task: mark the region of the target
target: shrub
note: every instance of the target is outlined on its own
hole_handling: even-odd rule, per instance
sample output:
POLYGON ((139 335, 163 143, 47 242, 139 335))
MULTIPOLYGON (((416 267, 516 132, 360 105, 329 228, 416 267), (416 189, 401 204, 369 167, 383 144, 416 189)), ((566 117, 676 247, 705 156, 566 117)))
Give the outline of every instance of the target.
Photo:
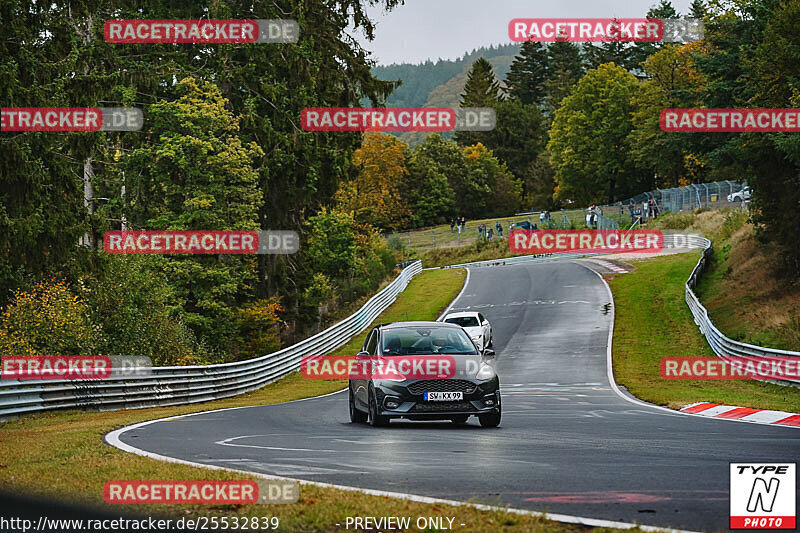
POLYGON ((52 279, 39 282, 27 291, 17 290, 0 316, 0 354, 8 355, 100 355, 106 343, 102 328, 94 322, 89 306, 80 298, 71 292, 65 280, 56 280, 52 279))
POLYGON ((279 349, 281 345, 279 324, 280 320, 278 313, 284 310, 276 296, 268 299, 259 300, 239 309, 237 313, 237 341, 232 350, 232 355, 235 360, 242 360, 269 354, 279 349))
POLYGON ((106 256, 102 259, 96 276, 82 279, 79 285, 83 296, 91 308, 106 340, 105 352, 114 355, 138 355, 150 357, 156 366, 202 364, 221 360, 198 341, 192 331, 184 324, 180 303, 167 279, 165 258, 156 256, 106 256))

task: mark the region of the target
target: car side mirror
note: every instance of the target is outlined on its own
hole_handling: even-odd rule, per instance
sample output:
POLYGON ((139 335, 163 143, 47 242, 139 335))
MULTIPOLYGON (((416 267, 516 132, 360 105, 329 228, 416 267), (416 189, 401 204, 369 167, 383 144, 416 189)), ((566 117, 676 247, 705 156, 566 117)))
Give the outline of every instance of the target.
POLYGON ((484 326, 490 325, 489 324, 488 320, 484 320, 482 323, 483 327, 484 326))
POLYGON ((371 354, 367 351, 361 351, 357 353, 357 357, 370 356, 371 354))
POLYGON ((483 350, 483 357, 487 359, 492 359, 496 357, 496 353, 493 349, 487 348, 483 350))

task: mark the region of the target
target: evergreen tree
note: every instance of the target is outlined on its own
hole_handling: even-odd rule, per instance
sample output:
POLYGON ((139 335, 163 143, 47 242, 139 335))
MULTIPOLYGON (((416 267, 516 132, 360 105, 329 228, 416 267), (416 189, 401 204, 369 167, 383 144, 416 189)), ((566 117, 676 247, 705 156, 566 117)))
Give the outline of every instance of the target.
POLYGON ((506 76, 507 92, 511 98, 517 99, 524 104, 532 104, 541 105, 544 100, 544 84, 547 79, 548 59, 546 48, 540 42, 524 42, 520 52, 515 58, 510 67, 510 71, 506 76))
POLYGON ((468 76, 461 98, 461 107, 494 107, 501 99, 499 83, 496 78, 491 63, 484 58, 480 58, 473 64, 468 76))
POLYGON ((551 114, 556 109, 563 98, 567 96, 572 88, 584 74, 585 70, 584 60, 580 49, 577 45, 564 41, 558 41, 548 46, 547 53, 548 75, 545 84, 546 99, 545 112, 551 114))
MULTIPOLYGON (((499 83, 495 76, 493 68, 490 62, 483 58, 479 58, 471 67, 461 98, 460 106, 464 108, 469 107, 488 107, 495 108, 502 98, 499 83)), ((455 134, 455 141, 462 146, 467 146, 480 141, 482 132, 460 131, 455 134)))
MULTIPOLYGON (((647 59, 658 51, 666 43, 658 42, 640 42, 631 47, 630 67, 628 70, 633 72, 638 75, 644 73, 642 68, 643 64, 647 59)), ((680 16, 674 8, 669 0, 660 0, 659 4, 651 8, 647 13, 647 18, 662 19, 674 19, 680 16)), ((696 2, 702 0, 695 0, 696 2)))
POLYGON ((706 16, 706 9, 705 4, 703 0, 693 0, 690 6, 690 10, 689 12, 690 18, 701 19, 706 16))

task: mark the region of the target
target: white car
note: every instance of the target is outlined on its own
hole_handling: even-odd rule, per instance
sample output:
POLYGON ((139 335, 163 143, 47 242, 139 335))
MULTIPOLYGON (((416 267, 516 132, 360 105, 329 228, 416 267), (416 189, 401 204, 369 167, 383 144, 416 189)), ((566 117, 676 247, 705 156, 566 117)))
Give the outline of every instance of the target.
POLYGON ((751 189, 748 185, 741 190, 733 193, 727 196, 728 202, 740 202, 750 200, 751 196, 751 189))
POLYGON ((493 338, 491 325, 487 319, 479 312, 458 312, 449 314, 444 318, 444 322, 451 323, 458 325, 465 329, 480 351, 492 345, 493 338))

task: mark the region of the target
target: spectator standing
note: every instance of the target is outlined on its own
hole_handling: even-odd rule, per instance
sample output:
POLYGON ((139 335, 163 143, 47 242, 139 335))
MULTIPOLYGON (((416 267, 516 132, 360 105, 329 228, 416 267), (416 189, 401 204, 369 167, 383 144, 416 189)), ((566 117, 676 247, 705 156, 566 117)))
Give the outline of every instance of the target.
POLYGON ((497 221, 495 226, 497 231, 498 236, 501 237, 502 235, 502 224, 498 221, 497 221))
POLYGON ((451 216, 450 223, 450 231, 453 232, 455 231, 455 219, 452 217, 451 216))

